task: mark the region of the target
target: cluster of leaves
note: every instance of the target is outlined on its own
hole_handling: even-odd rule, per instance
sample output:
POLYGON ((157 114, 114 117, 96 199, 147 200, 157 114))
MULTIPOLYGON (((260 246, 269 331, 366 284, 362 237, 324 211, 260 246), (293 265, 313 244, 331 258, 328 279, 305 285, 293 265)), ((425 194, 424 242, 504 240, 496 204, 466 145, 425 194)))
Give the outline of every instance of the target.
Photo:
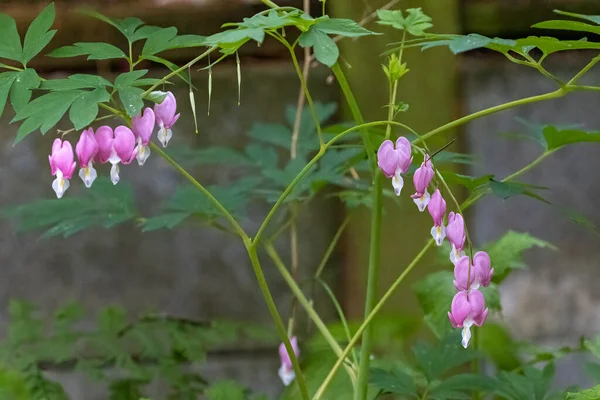
POLYGON ((138 400, 145 394, 147 385, 158 376, 169 385, 171 399, 192 399, 203 393, 211 400, 240 399, 258 399, 263 397, 253 397, 243 388, 224 381, 211 386, 199 373, 191 371, 188 364, 203 363, 208 349, 230 345, 242 337, 265 343, 271 343, 271 336, 259 327, 223 322, 199 322, 152 314, 133 320, 122 308, 110 307, 99 312, 95 329, 83 329, 85 312, 79 304, 70 303, 56 311, 50 329, 33 306, 24 302, 12 301, 9 307, 10 322, 6 339, 0 343, 0 385, 6 398, 29 400, 51 399, 56 400, 68 398, 61 385, 47 378, 44 371, 55 366, 69 367, 85 373, 91 378, 106 383, 110 392, 110 399, 129 400, 138 400), (115 379, 110 370, 121 370, 120 377, 115 379))
POLYGON ((298 9, 287 7, 283 9, 272 9, 249 18, 244 18, 243 22, 227 24, 225 26, 236 27, 213 35, 206 38, 205 45, 219 47, 224 56, 237 52, 239 48, 250 40, 254 40, 259 44, 263 43, 266 35, 278 36, 280 31, 288 27, 296 27, 301 33, 297 41, 301 47, 312 49, 317 60, 328 66, 333 66, 339 58, 339 50, 335 42, 329 35, 337 35, 347 37, 357 37, 377 34, 362 27, 354 21, 348 19, 330 18, 326 16, 315 18, 298 9))

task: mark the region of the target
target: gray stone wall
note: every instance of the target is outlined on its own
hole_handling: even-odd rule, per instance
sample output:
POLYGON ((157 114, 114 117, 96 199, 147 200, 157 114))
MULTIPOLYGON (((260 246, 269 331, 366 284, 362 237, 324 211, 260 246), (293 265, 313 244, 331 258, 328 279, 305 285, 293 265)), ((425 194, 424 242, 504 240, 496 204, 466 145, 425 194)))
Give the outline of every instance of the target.
MULTIPOLYGON (((468 221, 475 239, 479 244, 497 239, 507 230, 526 231, 559 247, 560 251, 534 250, 527 253, 528 270, 516 272, 501 286, 505 322, 515 337, 549 345, 576 345, 581 335, 591 336, 600 333, 600 298, 597 288, 600 277, 600 239, 589 231, 567 219, 554 208, 527 197, 514 197, 505 201, 490 197, 478 203, 470 212, 468 221)), ((524 167, 542 152, 535 142, 502 138, 496 133, 523 130, 516 117, 542 124, 580 124, 591 130, 600 130, 600 96, 596 93, 571 93, 565 98, 515 108, 472 122, 467 126, 466 145, 480 160, 469 172, 475 175, 492 173, 502 178, 524 167)), ((595 176, 600 167, 599 147, 595 144, 577 144, 561 149, 522 177, 522 181, 552 188, 544 196, 553 203, 567 206, 584 214, 596 225, 600 224, 600 214, 596 202, 600 192, 600 180, 595 176)), ((469 57, 463 81, 467 112, 474 112, 497 104, 554 90, 555 85, 534 70, 512 64, 503 59, 492 57, 480 59, 469 57)), ((588 383, 581 369, 581 357, 570 357, 557 365, 557 386, 588 383)), ((549 69, 560 77, 567 79, 573 75, 590 59, 590 55, 580 54, 572 56, 554 56, 549 69)), ((600 77, 600 70, 594 69, 582 80, 582 84, 597 84, 600 77)))
MULTIPOLYGON (((107 305, 120 304, 134 314, 151 309, 177 316, 198 320, 229 319, 272 325, 241 240, 209 228, 186 226, 172 230, 143 233, 130 222, 111 230, 91 229, 67 239, 57 238, 38 240, 39 232, 15 235, 12 224, 2 221, 0 227, 0 264, 3 268, 0 283, 0 333, 6 326, 6 307, 9 299, 17 297, 31 301, 48 313, 69 300, 81 302, 92 313, 107 305)), ((298 86, 293 67, 286 63, 273 63, 256 66, 246 62, 243 66, 242 104, 238 107, 235 65, 215 68, 213 72, 213 92, 211 114, 207 117, 207 74, 197 72, 193 82, 200 90, 196 97, 200 134, 195 136, 186 85, 175 88, 182 116, 174 130, 172 145, 185 144, 196 147, 214 144, 242 147, 246 141, 244 133, 256 121, 283 122, 285 106, 296 104, 298 86)), ((13 148, 17 125, 9 125, 13 112, 6 112, 0 122, 3 129, 0 145, 0 206, 23 204, 38 198, 54 197, 47 159, 54 131, 41 138, 38 131, 13 148)), ((206 369, 208 377, 238 379, 251 388, 274 394, 282 388, 277 376, 278 356, 276 347, 236 357, 209 359, 206 369)), ((121 169, 121 181, 133 183, 138 208, 146 215, 153 215, 183 178, 154 153, 143 168, 134 163, 121 169)), ((302 269, 306 271, 316 267, 337 227, 338 217, 332 202, 316 201, 302 213, 299 230, 302 269)), ((261 254, 266 276, 283 318, 287 318, 291 297, 285 284, 265 254, 261 254)), ((106 399, 106 395, 77 374, 61 372, 55 374, 66 384, 74 400, 106 399)), ((193 170, 196 177, 201 183, 227 183, 240 172, 207 166, 193 170)), ((312 76, 312 89, 316 101, 337 101, 337 92, 333 87, 325 85, 325 71, 317 69, 312 76)), ((268 209, 265 204, 253 204, 243 225, 251 233, 255 232, 268 209)), ((86 189, 75 176, 66 198, 86 189)), ((288 262, 288 239, 280 242, 283 259, 288 262)), ((328 302, 318 301, 316 305, 330 317, 328 302)), ((102 168, 98 174, 108 174, 108 169, 102 168)), ((164 71, 151 71, 158 76, 164 71)), ((73 146, 78 138, 71 137, 73 146)), ((68 129, 68 121, 61 128, 68 129)))

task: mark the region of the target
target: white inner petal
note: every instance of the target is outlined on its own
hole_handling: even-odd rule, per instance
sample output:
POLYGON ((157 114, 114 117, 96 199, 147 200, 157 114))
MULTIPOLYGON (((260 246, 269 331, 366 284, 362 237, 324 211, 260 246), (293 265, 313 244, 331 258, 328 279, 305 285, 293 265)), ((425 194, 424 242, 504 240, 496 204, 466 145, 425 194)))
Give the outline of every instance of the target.
POLYGON ((80 169, 79 174, 80 177, 87 188, 90 188, 97 177, 97 173, 95 169, 92 164, 91 160, 86 167, 80 169))
POLYGON ((110 174, 111 182, 115 185, 119 182, 120 178, 119 173, 120 169, 118 164, 113 164, 111 168, 110 174))
POLYGON ((437 245, 437 246, 441 246, 446 235, 445 231, 445 227, 443 225, 441 226, 433 226, 430 232, 432 237, 433 237, 437 245))
POLYGON ((419 211, 422 212, 425 210, 429 202, 430 198, 430 195, 426 190, 423 195, 419 198, 413 199, 414 202, 417 206, 419 211))
POLYGON ((61 171, 57 169, 56 179, 52 182, 52 187, 56 194, 58 199, 62 198, 63 195, 70 185, 69 180, 65 179, 61 171))
POLYGON ((392 180, 392 185, 397 196, 400 196, 401 191, 403 187, 404 183, 403 179, 400 172, 398 171, 397 170, 392 180))
POLYGON ((292 370, 288 370, 283 364, 279 369, 278 374, 280 378, 285 386, 289 386, 293 381, 295 378, 295 372, 292 370))
POLYGON ((461 341, 462 345, 465 349, 468 347, 471 337, 470 326, 464 326, 463 330, 462 331, 462 339, 461 341))
POLYGON ((166 129, 168 128, 161 127, 158 132, 157 136, 163 147, 166 147, 168 143, 172 136, 172 132, 171 129, 166 129))
POLYGON ((140 145, 139 144, 138 149, 136 156, 139 166, 143 166, 146 161, 149 157, 151 153, 150 149, 148 146, 140 145))

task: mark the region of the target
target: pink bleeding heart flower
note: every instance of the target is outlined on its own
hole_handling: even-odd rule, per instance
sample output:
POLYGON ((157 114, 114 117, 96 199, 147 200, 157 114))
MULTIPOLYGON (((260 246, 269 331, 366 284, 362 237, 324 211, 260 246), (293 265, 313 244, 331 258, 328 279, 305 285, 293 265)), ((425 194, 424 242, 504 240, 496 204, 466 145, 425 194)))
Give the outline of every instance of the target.
POLYGON ((396 195, 399 196, 403 187, 404 183, 402 175, 406 173, 412 161, 410 142, 404 137, 399 137, 396 141, 396 147, 391 140, 386 140, 382 143, 377 152, 378 166, 387 178, 392 178, 392 183, 396 195))
POLYGON ((52 187, 59 199, 61 198, 70 185, 69 181, 71 178, 76 166, 72 147, 69 142, 56 138, 53 143, 49 160, 52 176, 56 176, 56 179, 52 182, 52 187))
POLYGON ((87 188, 91 187, 94 181, 97 177, 97 173, 93 166, 93 160, 97 155, 99 150, 99 146, 94 134, 93 128, 88 129, 83 131, 77 144, 76 145, 76 152, 79 162, 80 168, 79 175, 87 188))
POLYGON ((110 162, 112 165, 110 174, 112 183, 115 185, 119 182, 119 163, 126 164, 131 163, 136 156, 136 150, 135 145, 136 141, 133 132, 128 128, 124 126, 119 126, 113 131, 109 126, 102 126, 96 130, 96 137, 99 147, 97 158, 101 163, 110 162))
POLYGON ((464 248, 466 238, 465 225, 462 215, 458 213, 450 212, 448 216, 448 224, 446 228, 446 234, 448 239, 451 244, 452 248, 450 255, 450 261, 454 264, 463 256, 465 255, 464 248))
POLYGON ((428 155, 425 155, 425 160, 415 172, 413 178, 413 182, 415 187, 416 193, 411 196, 414 202, 417 206, 420 212, 423 212, 427 206, 430 200, 430 196, 427 190, 434 176, 434 172, 431 161, 428 155))
POLYGON ((150 108, 146 108, 141 116, 133 117, 132 120, 132 130, 137 140, 137 148, 136 157, 139 165, 142 166, 150 155, 150 150, 148 146, 155 126, 155 116, 154 111, 150 108))
MULTIPOLYGON (((285 343, 281 343, 279 347, 279 353, 281 362, 281 366, 278 372, 280 378, 286 387, 295 379, 295 374, 290 357, 284 344, 285 343)), ((290 342, 295 355, 297 357, 299 356, 300 352, 297 341, 297 339, 294 335, 294 337, 290 338, 290 342)))
POLYGON ((434 224, 430 232, 435 241, 437 246, 441 246, 446 235, 446 231, 443 222, 443 218, 445 214, 446 210, 446 203, 442 196, 440 191, 437 188, 430 200, 428 204, 428 210, 433 220, 434 224))
POLYGON ((456 328, 463 328, 462 335, 462 344, 464 348, 467 348, 470 341, 471 335, 470 329, 473 324, 479 327, 483 325, 487 317, 488 310, 485 306, 485 300, 483 294, 477 290, 471 290, 469 291, 460 291, 453 298, 451 306, 451 310, 448 314, 451 324, 456 328))
POLYGON ((461 257, 455 264, 454 273, 455 277, 454 284, 457 290, 479 289, 480 286, 486 287, 489 286, 494 270, 491 266, 491 261, 489 256, 486 252, 480 251, 473 256, 473 263, 469 265, 470 258, 466 256, 461 257))
POLYGON ((474 283, 477 283, 484 287, 488 287, 493 276, 494 270, 491 266, 491 261, 490 257, 487 252, 482 251, 478 251, 473 257, 473 265, 475 273, 475 279, 474 283))
POLYGON ((167 92, 163 102, 154 106, 154 111, 159 130, 157 135, 160 142, 162 143, 163 147, 166 147, 172 136, 171 128, 179 118, 181 114, 175 114, 177 106, 176 100, 174 96, 171 92, 167 92))

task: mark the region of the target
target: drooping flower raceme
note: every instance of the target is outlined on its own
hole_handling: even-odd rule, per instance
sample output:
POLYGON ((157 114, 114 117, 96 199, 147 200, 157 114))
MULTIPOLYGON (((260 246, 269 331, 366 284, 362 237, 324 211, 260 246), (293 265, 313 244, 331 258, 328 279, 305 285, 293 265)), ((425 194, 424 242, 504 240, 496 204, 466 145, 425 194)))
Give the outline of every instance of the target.
POLYGON ((63 141, 58 138, 54 140, 52 147, 51 154, 49 157, 49 162, 51 170, 51 174, 57 178, 52 182, 52 187, 59 199, 63 196, 64 192, 69 188, 69 182, 75 169, 76 165, 74 158, 73 150, 71 144, 67 141, 63 141))
POLYGON ((434 172, 431 161, 428 155, 425 155, 425 160, 415 172, 413 178, 413 182, 415 187, 416 193, 411 196, 414 202, 417 206, 420 212, 423 212, 429 203, 430 197, 427 189, 434 175, 434 172))
MULTIPOLYGON (((288 386, 295 378, 295 374, 290 357, 285 346, 282 342, 279 347, 279 352, 281 363, 280 368, 278 372, 280 378, 285 386, 288 386)), ((295 336, 289 339, 296 357, 298 357, 300 353, 298 345, 297 339, 295 336)))
POLYGON ((179 118, 181 114, 175 114, 177 106, 175 96, 170 92, 168 92, 163 102, 154 106, 154 112, 159 129, 157 136, 163 147, 166 147, 172 136, 171 128, 179 118))
POLYGON ((132 131, 136 137, 137 143, 136 159, 141 167, 150 155, 150 150, 148 146, 155 126, 155 116, 154 111, 150 108, 146 108, 141 116, 133 117, 132 120, 132 131))
POLYGON ((124 126, 119 126, 113 131, 109 126, 102 126, 96 130, 96 137, 99 147, 97 158, 102 163, 110 162, 112 165, 110 175, 112 183, 115 185, 119 182, 119 163, 127 164, 131 163, 136 156, 135 145, 136 140, 132 131, 128 128, 124 126))
POLYGON ((79 175, 87 188, 89 188, 97 177, 97 173, 93 166, 93 161, 99 150, 99 146, 94 134, 93 128, 88 129, 83 131, 77 144, 76 145, 76 152, 79 162, 80 168, 79 175))
POLYGON ((396 141, 395 148, 393 142, 389 140, 385 140, 378 149, 377 156, 378 166, 387 178, 392 178, 392 183, 396 195, 399 196, 403 187, 404 183, 402 175, 406 173, 412 161, 410 142, 404 137, 399 137, 396 141))
POLYGON ((450 212, 448 216, 448 224, 446 230, 447 237, 452 247, 450 255, 450 260, 454 265, 463 256, 465 255, 464 248, 466 237, 464 220, 461 214, 452 212, 450 212))
POLYGON ((468 347, 470 341, 471 335, 470 329, 473 324, 477 326, 482 326, 486 319, 489 310, 485 306, 485 302, 483 294, 477 290, 471 290, 469 291, 460 291, 453 298, 451 306, 451 310, 448 314, 451 324, 456 328, 463 328, 462 335, 462 344, 464 348, 468 347))
POLYGON ((431 197, 431 198, 428 204, 428 210, 433 220, 434 225, 431 229, 431 235, 434 239, 437 245, 437 246, 441 246, 446 235, 446 231, 443 224, 443 220, 446 210, 446 203, 441 194, 438 188, 431 197))

